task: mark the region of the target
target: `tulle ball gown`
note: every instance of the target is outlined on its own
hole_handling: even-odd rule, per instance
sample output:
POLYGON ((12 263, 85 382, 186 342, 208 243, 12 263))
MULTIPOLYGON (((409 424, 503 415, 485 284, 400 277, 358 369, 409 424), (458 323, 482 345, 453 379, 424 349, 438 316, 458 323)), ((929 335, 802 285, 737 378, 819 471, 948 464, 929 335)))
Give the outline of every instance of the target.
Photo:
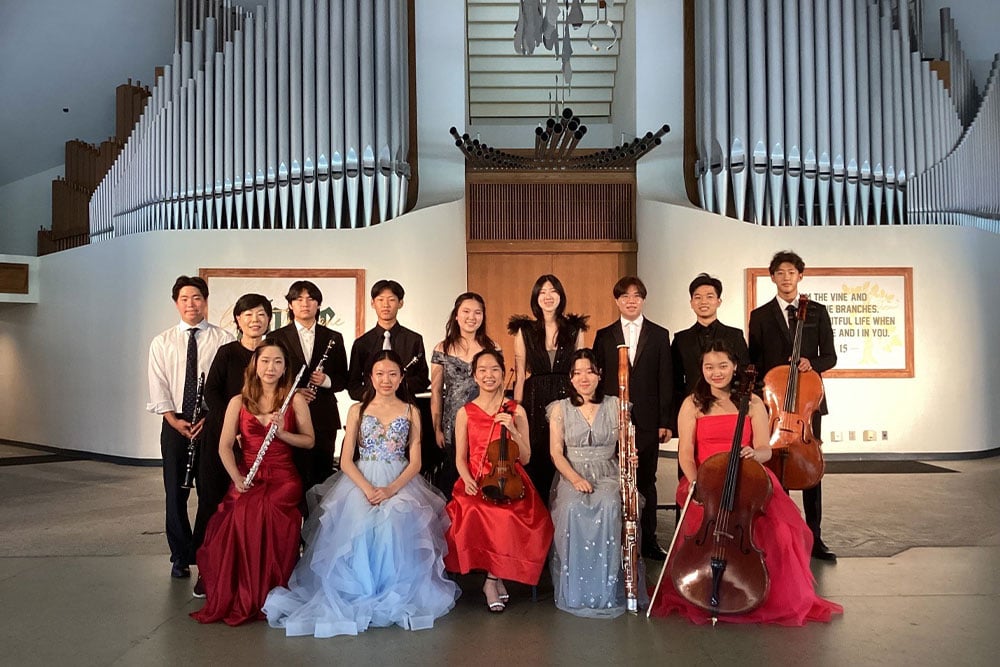
MULTIPOLYGON (((284 628, 287 636, 311 635, 321 637, 358 634, 369 628, 396 625, 412 631, 429 628, 453 607, 460 592, 456 584, 444 576, 445 529, 449 523, 443 496, 416 475, 395 496, 373 507, 361 489, 341 471, 309 491, 310 505, 318 501, 302 531, 307 547, 286 587, 278 587, 269 594, 263 608, 271 627, 284 628)), ((376 488, 391 484, 407 466, 406 453, 410 422, 406 413, 385 426, 370 414, 361 417, 358 469, 376 488)))
MULTIPOLYGON (((205 540, 197 555, 197 564, 206 592, 206 605, 190 616, 202 623, 223 621, 231 626, 264 618, 261 609, 269 590, 287 582, 299 555, 301 516, 299 505, 303 492, 300 478, 292 459, 292 448, 276 438, 269 446, 251 487, 242 495, 232 486, 220 506, 207 524, 205 540)), ((240 408, 239 427, 242 436, 243 472, 250 469, 269 429, 244 408, 240 408)), ((284 431, 294 432, 295 418, 293 409, 285 414, 284 431)))
MULTIPOLYGON (((828 622, 834 614, 843 614, 843 607, 816 594, 810 566, 810 559, 813 537, 798 508, 781 486, 775 475, 765 468, 772 481, 772 495, 764 510, 764 514, 756 519, 753 526, 753 542, 764 552, 770 583, 768 595, 761 605, 748 613, 736 615, 718 615, 719 622, 748 623, 770 623, 798 627, 810 621, 828 622)), ((699 466, 713 454, 730 450, 737 417, 736 413, 701 416, 696 423, 696 459, 699 466)), ((653 605, 652 615, 661 616, 676 612, 699 625, 711 621, 709 613, 692 605, 675 591, 669 576, 665 574, 660 593, 653 605)), ((692 501, 677 540, 697 532, 703 517, 703 507, 692 501)), ((678 503, 684 503, 690 484, 684 478, 677 488, 678 503)), ((752 423, 746 418, 742 444, 749 445, 752 441, 752 423)))

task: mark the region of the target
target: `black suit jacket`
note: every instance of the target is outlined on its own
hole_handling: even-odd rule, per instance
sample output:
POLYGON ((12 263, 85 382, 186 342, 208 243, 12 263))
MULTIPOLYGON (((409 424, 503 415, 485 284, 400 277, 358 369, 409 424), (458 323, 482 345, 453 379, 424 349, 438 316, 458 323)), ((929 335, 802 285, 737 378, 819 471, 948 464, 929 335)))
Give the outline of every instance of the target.
MULTIPOLYGON (((630 369, 629 394, 633 404, 632 419, 637 429, 652 430, 672 427, 673 374, 668 330, 644 318, 636 348, 635 360, 630 369)), ((602 370, 602 386, 606 395, 618 395, 618 346, 625 343, 620 319, 596 333, 593 347, 598 364, 602 370)))
MULTIPOLYGON (((422 335, 402 326, 397 322, 390 331, 390 344, 405 366, 409 365, 405 375, 405 383, 411 397, 427 390, 430 385, 429 372, 422 335), (418 360, 410 365, 414 357, 418 360)), ((377 325, 354 341, 351 353, 349 375, 347 382, 347 389, 351 398, 357 401, 361 400, 365 385, 365 371, 371 359, 383 348, 385 329, 377 325)))
POLYGON ((716 320, 707 327, 696 323, 688 329, 676 333, 671 347, 675 384, 676 398, 681 399, 691 393, 701 375, 701 356, 707 345, 717 340, 723 341, 736 355, 738 360, 744 364, 749 358, 748 350, 743 331, 734 327, 727 326, 716 320))
POLYGON ((671 347, 674 378, 674 431, 676 431, 676 418, 682 401, 693 391, 698 379, 702 377, 701 364, 701 355, 708 345, 717 340, 722 340, 735 355, 741 364, 746 363, 749 358, 747 344, 742 330, 722 324, 718 319, 706 327, 696 322, 693 326, 675 334, 671 347))
MULTIPOLYGON (((323 371, 331 380, 331 388, 319 388, 315 399, 309 405, 313 426, 316 432, 334 432, 342 428, 335 393, 343 390, 346 386, 348 371, 347 358, 342 335, 318 323, 315 327, 315 340, 311 357, 299 385, 304 388, 309 382, 309 377, 323 355, 329 342, 333 341, 323 371)), ((280 340, 290 352, 292 373, 297 373, 302 364, 307 364, 295 324, 293 322, 267 335, 267 340, 280 340)))
MULTIPOLYGON (((758 376, 761 380, 766 373, 777 366, 788 365, 792 350, 793 332, 788 325, 787 315, 775 298, 751 312, 749 323, 749 360, 757 366, 758 376)), ((821 374, 835 366, 837 359, 831 323, 826 306, 809 300, 803 329, 801 355, 809 360, 814 370, 821 374)), ((825 396, 818 414, 828 414, 825 396)))

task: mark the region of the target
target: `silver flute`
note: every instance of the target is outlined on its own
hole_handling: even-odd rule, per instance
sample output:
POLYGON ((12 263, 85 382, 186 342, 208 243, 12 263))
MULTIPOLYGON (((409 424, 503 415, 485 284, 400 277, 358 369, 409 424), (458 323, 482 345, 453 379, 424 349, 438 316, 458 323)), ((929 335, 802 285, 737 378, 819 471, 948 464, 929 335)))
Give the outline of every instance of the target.
POLYGON ((296 391, 297 386, 306 369, 305 363, 296 376, 291 386, 290 390, 278 412, 277 420, 271 424, 257 455, 244 481, 244 486, 248 489, 252 484, 252 482, 271 443, 276 436, 278 430, 278 426, 291 402, 292 398, 296 391))

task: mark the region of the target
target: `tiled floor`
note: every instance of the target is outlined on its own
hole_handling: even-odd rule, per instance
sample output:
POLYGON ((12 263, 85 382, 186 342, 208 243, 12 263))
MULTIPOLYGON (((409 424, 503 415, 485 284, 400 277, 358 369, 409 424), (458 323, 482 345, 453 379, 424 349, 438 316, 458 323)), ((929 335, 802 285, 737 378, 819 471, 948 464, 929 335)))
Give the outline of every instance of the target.
MULTIPOLYGON (((846 614, 829 624, 794 628, 743 626, 696 627, 678 619, 623 617, 612 621, 579 619, 556 610, 544 585, 537 603, 530 602, 527 588, 512 586, 513 602, 502 616, 486 613, 476 577, 461 578, 465 593, 454 610, 429 631, 409 632, 398 628, 374 629, 358 637, 288 639, 263 623, 237 628, 199 625, 186 616, 203 603, 190 597, 190 581, 171 580, 162 527, 162 491, 159 469, 123 466, 91 461, 13 460, 41 453, 0 444, 0 535, 0 593, 5 619, 0 625, 0 665, 20 665, 386 664, 422 665, 645 664, 717 665, 994 665, 1000 648, 1000 458, 932 463, 956 472, 933 474, 828 474, 824 481, 826 542, 842 557, 835 565, 813 563, 820 593, 844 605, 846 614)), ((672 495, 674 462, 662 461, 662 494, 672 495)), ((672 527, 672 514, 661 516, 661 541, 666 542, 672 527)))

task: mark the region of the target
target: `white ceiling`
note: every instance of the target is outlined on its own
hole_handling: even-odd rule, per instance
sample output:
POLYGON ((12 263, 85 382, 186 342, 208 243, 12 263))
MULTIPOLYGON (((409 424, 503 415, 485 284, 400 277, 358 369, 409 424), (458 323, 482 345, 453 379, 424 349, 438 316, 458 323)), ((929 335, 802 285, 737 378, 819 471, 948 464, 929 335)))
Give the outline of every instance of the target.
POLYGON ((169 62, 173 50, 174 28, 174 0, 0 0, 0 186, 64 163, 64 142, 76 138, 96 144, 113 134, 115 88, 129 79, 151 85, 155 67, 169 62))

